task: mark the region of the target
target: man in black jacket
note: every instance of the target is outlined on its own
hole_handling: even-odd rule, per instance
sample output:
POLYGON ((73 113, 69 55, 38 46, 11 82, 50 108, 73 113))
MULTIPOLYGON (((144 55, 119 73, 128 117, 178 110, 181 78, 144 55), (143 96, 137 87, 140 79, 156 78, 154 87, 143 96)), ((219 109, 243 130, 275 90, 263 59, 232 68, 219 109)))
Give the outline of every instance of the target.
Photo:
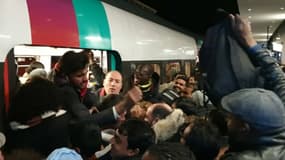
POLYGON ((149 101, 155 103, 153 102, 158 102, 159 84, 159 76, 154 70, 153 66, 150 64, 140 64, 142 65, 138 65, 135 71, 134 76, 134 84, 140 88, 143 94, 143 100, 149 101))
POLYGON ((93 106, 98 104, 95 97, 94 93, 90 92, 87 87, 88 79, 89 55, 88 56, 89 50, 84 50, 79 53, 73 51, 69 51, 64 54, 60 59, 55 69, 56 74, 55 75, 54 81, 57 85, 61 87, 65 99, 64 103, 68 111, 72 114, 74 118, 83 119, 92 119, 96 121, 100 126, 112 124, 116 123, 117 119, 118 119, 120 114, 124 113, 127 109, 142 98, 142 94, 139 88, 135 87, 129 90, 125 95, 122 101, 121 101, 113 107, 100 112, 94 114, 90 114, 89 109, 93 106))

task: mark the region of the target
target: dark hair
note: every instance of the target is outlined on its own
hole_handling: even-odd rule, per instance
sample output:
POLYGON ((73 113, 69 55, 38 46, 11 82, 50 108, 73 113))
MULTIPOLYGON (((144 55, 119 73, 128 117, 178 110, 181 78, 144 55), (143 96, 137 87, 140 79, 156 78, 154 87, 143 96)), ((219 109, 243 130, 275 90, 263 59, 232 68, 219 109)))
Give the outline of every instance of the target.
POLYGON ((13 100, 9 111, 9 117, 10 121, 17 121, 21 123, 26 123, 26 121, 30 120, 36 116, 39 116, 44 113, 48 111, 57 111, 62 103, 62 101, 60 98, 60 93, 57 87, 51 81, 38 77, 34 77, 31 82, 25 84, 20 87, 13 100))
POLYGON ((219 109, 216 109, 212 110, 209 114, 209 120, 218 127, 222 135, 227 135, 228 133, 227 123, 225 117, 226 117, 226 113, 223 111, 219 109))
POLYGON ((182 76, 186 77, 186 74, 183 72, 176 72, 173 76, 172 80, 175 80, 177 77, 182 76))
POLYGON ((151 127, 148 123, 142 120, 134 118, 130 118, 121 124, 119 128, 119 133, 125 136, 127 136, 128 145, 128 149, 134 149, 138 148, 139 150, 139 154, 143 154, 148 147, 154 144, 155 144, 155 133, 151 127))
POLYGON ((157 107, 154 108, 152 112, 152 116, 156 118, 163 119, 172 113, 168 110, 166 108, 157 106, 157 107))
POLYGON ((89 62, 89 54, 90 50, 84 50, 78 53, 74 51, 67 51, 59 60, 60 72, 66 75, 68 75, 77 71, 83 69, 88 66, 89 62))
POLYGON ((191 150, 186 146, 180 143, 174 142, 161 142, 161 143, 153 145, 147 149, 148 154, 152 156, 156 160, 195 160, 195 157, 191 150))
POLYGON ((136 69, 136 72, 141 72, 144 68, 147 72, 145 74, 150 77, 153 75, 154 71, 154 69, 152 65, 150 64, 139 64, 136 69))
POLYGON ((186 75, 179 75, 175 77, 175 80, 180 79, 184 80, 186 83, 187 81, 188 80, 186 75))
POLYGON ((84 157, 91 157, 95 152, 100 150, 101 149, 102 139, 101 134, 101 130, 95 121, 91 120, 82 120, 80 121, 71 121, 69 125, 70 139, 71 143, 73 147, 78 147, 80 150, 80 154, 84 157))
POLYGON ((201 115, 200 110, 197 105, 192 98, 184 97, 180 97, 176 99, 174 103, 175 103, 176 107, 177 108, 181 109, 185 114, 190 115, 194 115, 199 116, 201 115))
POLYGON ((203 160, 214 159, 218 154, 221 147, 225 144, 225 140, 220 133, 217 127, 213 124, 208 121, 201 119, 196 119, 193 125, 189 134, 185 137, 186 145, 188 145, 195 155, 198 160, 203 160))

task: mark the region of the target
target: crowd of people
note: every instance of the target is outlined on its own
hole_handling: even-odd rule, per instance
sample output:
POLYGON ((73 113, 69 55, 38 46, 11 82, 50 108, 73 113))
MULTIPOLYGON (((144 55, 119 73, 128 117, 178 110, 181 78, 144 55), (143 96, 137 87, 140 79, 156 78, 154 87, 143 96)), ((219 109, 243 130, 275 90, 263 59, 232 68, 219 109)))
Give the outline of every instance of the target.
POLYGON ((257 160, 284 159, 285 113, 285 74, 275 60, 270 56, 269 51, 261 48, 253 38, 248 23, 237 15, 228 15, 236 38, 256 65, 260 67, 262 76, 265 80, 266 88, 246 88, 235 91, 223 97, 219 106, 214 106, 203 90, 199 90, 196 80, 180 72, 174 75, 172 81, 168 83, 160 84, 159 76, 150 64, 141 64, 137 66, 131 77, 124 77, 120 72, 115 70, 104 73, 104 78, 100 78, 103 84, 95 87, 89 87, 90 50, 82 50, 81 52, 67 51, 60 59, 50 74, 45 73, 43 66, 35 67, 28 71, 26 80, 19 88, 10 106, 7 128, 4 133, 0 133, 0 160, 31 159, 64 160, 68 159, 73 160, 176 160, 248 160, 257 160))

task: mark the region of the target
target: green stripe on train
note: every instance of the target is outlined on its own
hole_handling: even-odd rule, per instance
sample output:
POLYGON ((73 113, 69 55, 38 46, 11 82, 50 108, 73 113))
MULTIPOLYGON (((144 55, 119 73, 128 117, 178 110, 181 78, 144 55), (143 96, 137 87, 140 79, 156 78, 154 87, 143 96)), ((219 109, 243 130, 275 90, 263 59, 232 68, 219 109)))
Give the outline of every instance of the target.
POLYGON ((77 21, 79 36, 80 47, 83 48, 87 48, 106 49, 111 50, 112 46, 111 45, 111 39, 110 30, 105 10, 103 4, 98 0, 73 0, 73 4, 75 11, 77 21))

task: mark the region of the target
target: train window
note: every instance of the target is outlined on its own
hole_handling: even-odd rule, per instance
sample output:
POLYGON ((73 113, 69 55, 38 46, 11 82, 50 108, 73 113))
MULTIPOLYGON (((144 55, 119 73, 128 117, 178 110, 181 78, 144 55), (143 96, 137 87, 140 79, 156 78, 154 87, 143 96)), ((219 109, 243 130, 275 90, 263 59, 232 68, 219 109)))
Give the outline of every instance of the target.
POLYGON ((155 72, 159 75, 161 75, 161 70, 160 72, 161 68, 159 64, 152 64, 154 68, 154 72, 155 72))
POLYGON ((123 74, 125 77, 129 77, 134 71, 138 64, 150 64, 154 67, 154 71, 160 76, 160 83, 164 83, 169 82, 173 79, 173 76, 177 73, 182 72, 189 76, 191 75, 192 67, 193 69, 193 64, 195 64, 195 61, 187 60, 188 61, 182 60, 178 60, 180 61, 141 61, 123 62, 123 74))
POLYGON ((185 73, 188 77, 191 76, 192 65, 193 65, 190 61, 186 61, 188 62, 185 62, 185 73))
POLYGON ((27 67, 29 67, 29 64, 33 62, 34 61, 36 61, 36 57, 34 56, 17 56, 15 57, 18 67, 18 74, 19 76, 23 76, 26 71, 27 67))
MULTIPOLYGON (((30 63, 37 61, 41 62, 44 66, 46 71, 49 72, 54 66, 61 56, 66 52, 72 50, 78 52, 84 50, 80 48, 67 48, 61 47, 41 46, 19 45, 14 47, 14 51, 15 59, 18 65, 18 76, 21 77, 25 72, 30 63)), ((121 58, 117 51, 104 50, 90 49, 93 55, 93 59, 94 63, 96 63, 102 68, 105 73, 110 70, 121 70, 121 58)))
POLYGON ((179 62, 173 62, 166 64, 165 68, 165 72, 166 76, 165 74, 166 78, 166 81, 169 82, 173 79, 173 77, 175 74, 180 72, 181 71, 181 67, 179 62))

